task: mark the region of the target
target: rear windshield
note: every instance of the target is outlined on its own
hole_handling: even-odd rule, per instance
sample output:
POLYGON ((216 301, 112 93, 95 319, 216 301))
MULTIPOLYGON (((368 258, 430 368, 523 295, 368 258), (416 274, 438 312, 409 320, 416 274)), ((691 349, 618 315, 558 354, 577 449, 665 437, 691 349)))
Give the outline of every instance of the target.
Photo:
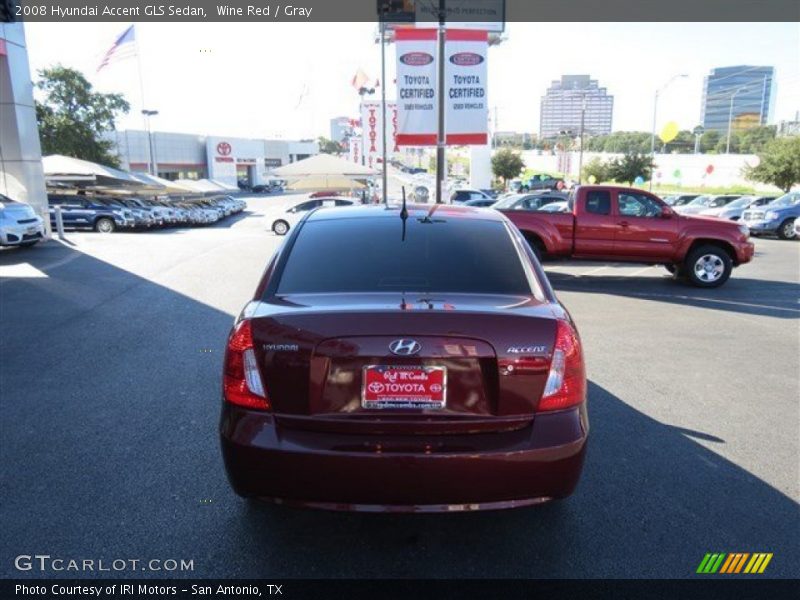
POLYGON ((526 274, 508 231, 502 222, 477 220, 455 219, 422 223, 415 217, 407 218, 405 242, 401 240, 402 222, 399 218, 356 218, 306 222, 301 229, 289 255, 277 288, 277 295, 312 293, 363 292, 382 292, 391 291, 528 295, 532 293, 526 274))

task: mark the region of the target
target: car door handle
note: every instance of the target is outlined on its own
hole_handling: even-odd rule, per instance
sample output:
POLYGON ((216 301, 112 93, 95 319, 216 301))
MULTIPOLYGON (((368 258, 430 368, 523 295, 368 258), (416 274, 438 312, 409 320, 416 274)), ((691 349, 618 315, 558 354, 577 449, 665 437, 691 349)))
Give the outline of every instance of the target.
POLYGON ((631 224, 627 221, 622 221, 618 223, 618 225, 624 228, 630 227, 628 226, 631 224))

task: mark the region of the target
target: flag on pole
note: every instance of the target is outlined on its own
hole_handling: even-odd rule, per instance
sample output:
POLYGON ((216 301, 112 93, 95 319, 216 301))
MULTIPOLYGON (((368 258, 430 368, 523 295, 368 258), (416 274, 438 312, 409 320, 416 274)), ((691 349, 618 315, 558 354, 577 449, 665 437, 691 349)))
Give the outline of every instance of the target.
POLYGON ((363 88, 369 82, 369 78, 363 70, 359 68, 352 80, 351 84, 354 88, 359 89, 363 88))
POLYGON ((135 32, 134 25, 131 25, 119 36, 105 54, 97 70, 98 73, 101 69, 118 60, 131 57, 136 55, 135 32))

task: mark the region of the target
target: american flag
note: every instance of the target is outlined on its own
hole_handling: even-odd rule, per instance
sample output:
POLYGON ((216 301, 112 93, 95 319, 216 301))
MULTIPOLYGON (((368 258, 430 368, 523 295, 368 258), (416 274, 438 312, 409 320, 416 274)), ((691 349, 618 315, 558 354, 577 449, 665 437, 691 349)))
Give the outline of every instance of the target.
POLYGON ((136 55, 135 32, 134 25, 131 25, 119 36, 105 54, 97 70, 98 72, 104 67, 115 61, 134 56, 136 55))

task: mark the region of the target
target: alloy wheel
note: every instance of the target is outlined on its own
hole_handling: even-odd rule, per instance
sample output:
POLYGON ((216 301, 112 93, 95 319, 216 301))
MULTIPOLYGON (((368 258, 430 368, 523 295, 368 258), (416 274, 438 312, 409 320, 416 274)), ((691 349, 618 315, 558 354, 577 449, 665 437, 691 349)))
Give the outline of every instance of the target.
POLYGON ((725 270, 725 264, 719 256, 712 254, 704 254, 694 263, 694 271, 697 278, 701 281, 708 283, 713 283, 721 278, 725 270))

